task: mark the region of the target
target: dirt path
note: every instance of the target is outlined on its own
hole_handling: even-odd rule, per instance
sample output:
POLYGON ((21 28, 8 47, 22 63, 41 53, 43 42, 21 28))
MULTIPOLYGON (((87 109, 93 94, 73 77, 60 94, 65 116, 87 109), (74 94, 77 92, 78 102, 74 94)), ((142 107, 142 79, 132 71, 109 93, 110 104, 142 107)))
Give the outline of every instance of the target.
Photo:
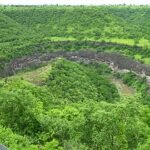
POLYGON ((124 95, 128 96, 133 95, 136 93, 135 89, 132 88, 125 84, 120 80, 115 78, 111 78, 112 84, 113 82, 116 86, 120 95, 124 95))

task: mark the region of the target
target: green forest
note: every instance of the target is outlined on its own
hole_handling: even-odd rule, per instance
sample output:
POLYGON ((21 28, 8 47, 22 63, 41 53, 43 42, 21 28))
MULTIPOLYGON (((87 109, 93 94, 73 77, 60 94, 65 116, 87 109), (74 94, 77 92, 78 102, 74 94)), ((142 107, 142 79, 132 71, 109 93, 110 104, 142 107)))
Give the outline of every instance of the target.
POLYGON ((121 5, 117 6, 0 6, 0 144, 11 150, 150 150, 150 76, 138 73, 131 70, 122 70, 112 68, 109 63, 96 60, 87 59, 85 60, 80 58, 76 61, 59 56, 48 61, 42 59, 43 63, 36 61, 37 66, 28 64, 32 59, 42 55, 47 56, 54 52, 94 52, 95 55, 101 53, 117 54, 128 58, 135 61, 138 69, 141 64, 150 69, 150 6, 128 6, 121 5), (10 67, 12 70, 13 74, 2 74, 3 70, 10 71, 10 67), (18 71, 13 70, 13 67, 20 67, 18 71), (26 67, 22 67, 23 62, 26 67))

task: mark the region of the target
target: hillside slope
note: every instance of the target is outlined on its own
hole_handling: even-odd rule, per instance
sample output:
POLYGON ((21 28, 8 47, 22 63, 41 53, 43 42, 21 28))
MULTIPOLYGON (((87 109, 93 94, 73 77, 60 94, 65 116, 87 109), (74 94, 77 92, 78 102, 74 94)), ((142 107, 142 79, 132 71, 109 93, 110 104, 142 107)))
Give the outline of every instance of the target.
POLYGON ((20 48, 20 49, 27 46, 31 43, 33 44, 33 37, 35 37, 35 35, 38 39, 38 35, 37 33, 22 25, 18 23, 13 19, 7 16, 0 12, 0 46, 0 60, 2 59, 6 59, 14 57, 14 55, 19 55, 19 53, 20 53, 18 49, 20 48))
POLYGON ((101 6, 97 7, 93 6, 11 6, 0 6, 0 108, 0 143, 12 150, 149 150, 150 146, 150 42, 150 6, 101 6))
POLYGON ((19 23, 36 31, 41 33, 46 37, 64 37, 68 38, 71 37, 79 40, 89 38, 97 40, 102 39, 124 39, 135 40, 135 43, 143 39, 148 40, 150 39, 150 33, 149 29, 150 23, 150 8, 145 6, 141 7, 128 7, 130 6, 122 7, 123 6, 117 7, 114 6, 110 7, 70 7, 66 7, 49 6, 45 7, 19 7, 5 8, 2 12, 19 23))
POLYGON ((25 149, 38 150, 40 149, 45 150, 54 149, 67 150, 68 148, 72 150, 79 148, 80 150, 93 149, 100 147, 109 149, 126 148, 136 149, 147 146, 148 144, 150 129, 149 124, 147 121, 149 118, 147 105, 143 105, 143 100, 139 99, 143 97, 134 95, 134 97, 120 97, 114 84, 111 83, 109 77, 113 75, 110 69, 105 64, 80 64, 63 59, 57 59, 43 69, 43 74, 37 70, 30 72, 19 74, 6 79, 0 80, 0 133, 0 143, 1 143, 13 150, 27 150, 25 149), (108 135, 118 140, 112 143, 112 139, 108 139, 108 135), (33 74, 39 74, 39 75, 34 76, 39 78, 34 80, 33 74), (134 135, 137 137, 133 139, 134 135))
POLYGON ((149 28, 150 22, 149 23, 150 6, 144 6, 140 7, 136 6, 117 6, 86 7, 80 6, 76 7, 68 6, 46 6, 40 7, 28 6, 22 6, 17 7, 15 6, 10 7, 4 6, 0 6, 0 15, 1 21, 0 28, 1 34, 0 45, 0 49, 1 59, 5 59, 9 61, 16 58, 21 57, 25 55, 30 55, 34 53, 41 52, 54 51, 58 49, 61 50, 76 50, 90 48, 103 51, 113 51, 121 53, 145 63, 150 64, 149 56, 150 52, 150 32, 149 28), (96 41, 101 43, 91 43, 90 41, 96 42, 96 41), (67 41, 63 43, 62 41, 67 41), (66 42, 70 41, 70 43, 66 42), (52 42, 49 41, 56 41, 52 42))

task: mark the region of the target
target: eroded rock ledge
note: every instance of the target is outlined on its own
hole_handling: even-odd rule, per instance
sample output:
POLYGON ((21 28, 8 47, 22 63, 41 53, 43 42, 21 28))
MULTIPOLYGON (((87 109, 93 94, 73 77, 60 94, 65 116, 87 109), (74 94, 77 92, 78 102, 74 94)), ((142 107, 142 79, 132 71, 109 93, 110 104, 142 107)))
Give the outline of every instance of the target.
POLYGON ((3 69, 0 73, 1 78, 2 76, 4 77, 15 74, 18 70, 21 70, 27 67, 30 67, 48 63, 49 61, 58 57, 63 57, 70 60, 77 61, 83 60, 87 62, 87 63, 92 61, 103 62, 108 64, 113 70, 118 71, 132 71, 141 76, 142 77, 146 77, 149 82, 150 82, 150 66, 146 65, 119 54, 113 53, 105 53, 103 52, 99 53, 94 51, 90 51, 86 50, 88 51, 83 51, 69 52, 61 51, 50 53, 40 54, 36 54, 32 56, 28 57, 25 57, 14 60, 6 65, 5 69, 3 69))

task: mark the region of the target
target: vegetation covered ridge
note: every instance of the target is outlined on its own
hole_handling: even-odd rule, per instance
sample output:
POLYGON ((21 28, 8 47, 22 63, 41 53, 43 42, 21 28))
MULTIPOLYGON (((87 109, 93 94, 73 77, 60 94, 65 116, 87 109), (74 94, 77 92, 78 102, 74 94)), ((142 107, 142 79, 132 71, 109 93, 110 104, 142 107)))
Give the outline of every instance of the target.
POLYGON ((1 25, 0 31, 1 35, 0 44, 0 60, 6 60, 14 58, 32 54, 38 51, 50 51, 58 49, 77 50, 77 49, 90 48, 98 50, 117 51, 150 65, 149 57, 150 51, 149 45, 150 41, 149 25, 150 26, 149 20, 150 7, 148 6, 141 7, 131 6, 120 7, 112 6, 90 7, 86 7, 78 6, 80 7, 50 6, 37 7, 31 6, 32 7, 26 6, 23 7, 19 6, 0 6, 0 21, 1 19, 0 27, 1 25), (126 45, 104 45, 100 46, 96 44, 84 43, 84 41, 110 42, 126 45), (73 43, 66 42, 62 44, 61 40, 62 41, 69 41, 73 43), (56 43, 51 42, 49 41, 55 41, 56 43), (130 45, 131 47, 126 46, 130 45))
POLYGON ((84 38, 94 38, 95 40, 102 39, 118 39, 122 39, 129 40, 127 43, 130 44, 130 39, 133 43, 139 44, 145 42, 150 39, 149 35, 149 24, 150 26, 149 18, 150 6, 139 7, 133 6, 122 7, 110 6, 88 7, 78 6, 80 7, 51 6, 35 7, 23 6, 25 7, 17 6, 19 7, 14 6, 10 7, 5 6, 1 6, 0 9, 1 13, 11 18, 21 25, 25 27, 29 28, 39 33, 46 38, 57 37, 76 38, 80 40, 84 38))
POLYGON ((68 6, 0 6, 0 144, 5 146, 12 150, 149 150, 150 146, 150 61, 150 6, 68 6))
MULTIPOLYGON (((50 69, 45 72, 43 78, 45 78, 41 84, 35 84, 29 80, 24 76, 14 76, 11 78, 6 78, 0 81, 0 104, 0 142, 6 146, 13 150, 21 150, 19 149, 28 150, 39 150, 39 146, 43 150, 47 150, 51 149, 56 150, 79 149, 84 150, 100 148, 115 149, 128 149, 147 150, 149 147, 149 135, 150 131, 149 116, 149 100, 143 99, 146 94, 142 95, 138 94, 130 97, 120 97, 117 89, 114 84, 113 85, 109 79, 109 77, 112 73, 111 69, 106 65, 93 63, 94 64, 80 64, 64 59, 57 59, 50 63, 50 69), (112 141, 111 137, 119 140, 112 141)), ((129 79, 125 78, 128 84, 129 79)))

